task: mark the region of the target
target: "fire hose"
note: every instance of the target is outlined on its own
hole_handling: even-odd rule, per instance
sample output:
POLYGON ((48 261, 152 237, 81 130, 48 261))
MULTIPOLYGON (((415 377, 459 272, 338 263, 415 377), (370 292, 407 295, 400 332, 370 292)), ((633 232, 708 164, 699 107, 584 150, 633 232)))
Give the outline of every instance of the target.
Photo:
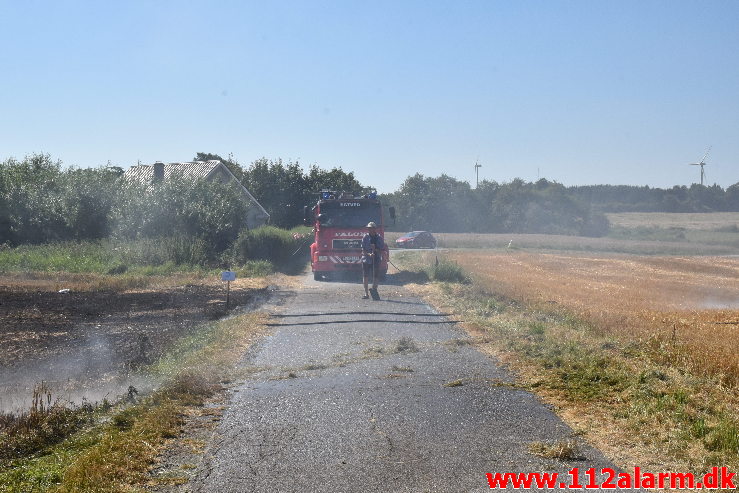
POLYGON ((307 242, 312 240, 312 238, 308 238, 303 242, 291 256, 295 256, 305 245, 307 242))

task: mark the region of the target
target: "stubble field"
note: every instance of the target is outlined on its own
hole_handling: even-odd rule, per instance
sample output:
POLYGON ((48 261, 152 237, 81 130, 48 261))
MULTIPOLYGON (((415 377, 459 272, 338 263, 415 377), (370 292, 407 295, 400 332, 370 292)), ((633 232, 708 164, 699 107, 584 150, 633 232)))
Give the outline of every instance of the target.
MULTIPOLYGON (((611 236, 599 238, 529 234, 435 234, 440 250, 431 254, 437 258, 447 258, 456 262, 480 285, 492 292, 523 302, 570 314, 593 325, 594 330, 619 340, 653 344, 657 349, 669 346, 669 351, 661 351, 669 364, 689 369, 694 374, 710 376, 732 386, 739 385, 739 231, 739 213, 633 213, 607 214, 612 226, 611 236)), ((388 233, 388 242, 392 245, 398 234, 388 233)))
POLYGON ((739 258, 717 257, 663 257, 503 252, 466 250, 448 252, 447 257, 458 263, 481 285, 495 292, 530 305, 548 305, 571 313, 578 318, 591 322, 599 332, 620 340, 672 345, 671 363, 688 368, 692 373, 717 377, 731 387, 739 384, 739 266, 739 258))
POLYGON ((664 228, 682 228, 688 230, 717 231, 731 231, 736 232, 739 227, 739 212, 687 213, 674 213, 646 212, 644 213, 609 213, 607 216, 612 225, 627 228, 649 227, 664 228))
POLYGON ((437 286, 414 287, 439 308, 460 316, 481 350, 494 354, 517 372, 519 384, 534 391, 555 407, 566 422, 623 467, 639 464, 653 470, 684 470, 702 474, 719 463, 734 468, 739 464, 739 304, 739 236, 728 224, 705 222, 723 219, 712 215, 689 224, 686 217, 667 217, 682 224, 677 231, 659 225, 660 217, 629 218, 635 226, 621 226, 620 238, 589 238, 523 235, 437 234, 441 249, 421 252, 395 250, 390 256, 401 268, 433 276, 439 263, 451 272, 458 269, 473 282, 461 285, 456 278, 437 286), (644 221, 658 221, 646 227, 644 221))

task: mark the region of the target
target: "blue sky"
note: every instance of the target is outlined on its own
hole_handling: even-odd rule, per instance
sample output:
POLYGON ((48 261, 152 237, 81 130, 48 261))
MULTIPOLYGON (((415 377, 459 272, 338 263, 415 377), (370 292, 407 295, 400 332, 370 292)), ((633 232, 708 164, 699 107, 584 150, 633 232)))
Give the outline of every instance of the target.
POLYGON ((605 183, 659 186, 688 185, 699 180, 698 167, 689 167, 712 145, 706 168, 708 182, 728 186, 739 181, 739 1, 289 1, 198 1, 94 2, 0 0, 0 160, 43 151, 71 166, 89 167, 111 162, 116 165, 191 160, 198 151, 233 155, 243 166, 260 157, 298 160, 304 165, 341 166, 383 193, 395 190, 410 174, 451 175, 474 183, 474 163, 480 159, 480 178, 505 182, 517 177, 533 181, 539 176, 569 185, 605 183))

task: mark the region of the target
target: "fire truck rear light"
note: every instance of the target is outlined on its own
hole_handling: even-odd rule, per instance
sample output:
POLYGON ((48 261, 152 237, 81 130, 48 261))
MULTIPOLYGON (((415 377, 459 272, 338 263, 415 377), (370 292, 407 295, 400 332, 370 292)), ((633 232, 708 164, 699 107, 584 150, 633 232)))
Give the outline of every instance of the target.
POLYGON ((326 256, 318 256, 318 261, 327 261, 328 259, 328 257, 326 256))

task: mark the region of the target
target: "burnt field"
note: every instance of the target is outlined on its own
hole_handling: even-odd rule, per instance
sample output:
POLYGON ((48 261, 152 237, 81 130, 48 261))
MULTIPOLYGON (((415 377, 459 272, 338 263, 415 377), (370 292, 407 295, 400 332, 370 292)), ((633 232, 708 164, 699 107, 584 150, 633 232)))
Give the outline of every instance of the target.
MULTIPOLYGON (((43 381, 50 388, 55 399, 71 402, 113 400, 133 386, 138 390, 148 390, 158 383, 137 370, 154 362, 181 339, 193 333, 197 326, 226 315, 225 290, 220 282, 200 279, 170 279, 145 288, 122 290, 101 288, 99 280, 22 279, 15 277, 0 278, 0 411, 13 412, 27 408, 35 386, 43 381)), ((249 304, 265 290, 259 282, 244 280, 231 285, 230 309, 249 304)))

